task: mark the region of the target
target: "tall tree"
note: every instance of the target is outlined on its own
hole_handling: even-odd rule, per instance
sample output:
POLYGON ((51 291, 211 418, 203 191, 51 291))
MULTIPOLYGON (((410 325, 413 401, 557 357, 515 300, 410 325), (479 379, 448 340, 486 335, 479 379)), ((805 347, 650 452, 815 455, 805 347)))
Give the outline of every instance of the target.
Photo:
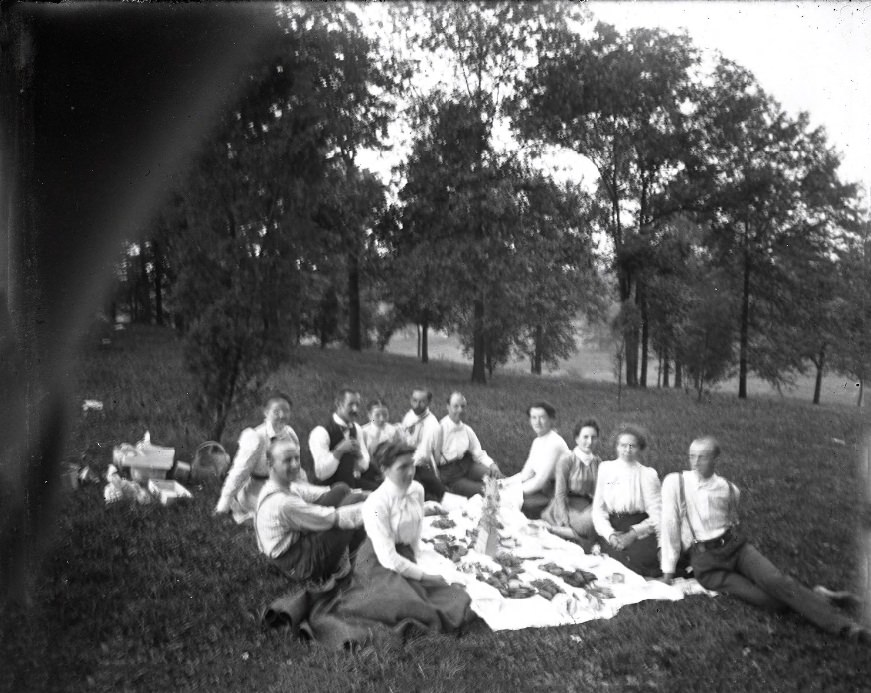
POLYGON ((298 341, 305 312, 315 313, 324 296, 321 284, 309 280, 330 266, 332 244, 342 237, 344 228, 323 228, 317 220, 318 203, 349 159, 342 153, 376 135, 358 124, 371 116, 369 95, 378 89, 364 63, 371 57, 368 40, 344 30, 335 6, 295 6, 277 21, 283 21, 285 30, 279 53, 252 69, 246 93, 224 120, 220 135, 208 144, 180 191, 184 213, 184 229, 173 236, 172 257, 178 278, 172 295, 184 318, 187 366, 201 381, 203 410, 208 416, 213 437, 219 436, 238 389, 252 382, 298 341))
POLYGON ((614 247, 614 266, 620 303, 635 301, 639 307, 643 353, 639 380, 639 336, 634 321, 625 322, 625 364, 627 385, 644 384, 646 376, 647 328, 647 304, 643 272, 649 239, 660 220, 675 212, 674 198, 666 192, 679 167, 686 144, 684 130, 685 106, 693 91, 692 71, 697 63, 696 53, 688 37, 651 29, 635 29, 622 36, 613 26, 598 22, 592 38, 586 39, 571 31, 555 32, 550 41, 540 47, 537 63, 528 69, 514 106, 519 129, 524 137, 576 151, 590 160, 600 172, 597 191, 607 210, 602 224, 614 247))
MULTIPOLYGON (((395 11, 396 26, 420 26, 419 32, 408 32, 408 41, 414 47, 428 52, 439 62, 447 61, 454 78, 453 84, 441 90, 450 93, 449 99, 456 105, 462 104, 462 120, 471 135, 462 143, 468 148, 463 154, 468 160, 465 168, 466 232, 477 254, 486 261, 485 247, 491 245, 487 231, 487 203, 499 196, 495 191, 492 195, 484 186, 491 186, 492 191, 498 190, 498 166, 494 166, 494 130, 502 123, 503 107, 537 41, 543 39, 551 28, 564 26, 569 17, 579 17, 578 12, 566 12, 555 4, 469 2, 400 6, 395 11)), ((487 320, 485 281, 472 285, 470 318, 472 334, 472 381, 486 382, 487 320)))
POLYGON ((832 362, 835 370, 857 379, 857 406, 863 406, 866 385, 871 375, 871 222, 865 221, 857 235, 849 240, 839 254, 839 269, 843 282, 842 298, 834 303, 837 338, 832 349, 832 362))
POLYGON ((685 171, 696 187, 694 194, 710 229, 709 244, 719 263, 732 269, 736 292, 740 297, 739 330, 739 398, 747 398, 747 375, 752 371, 776 386, 788 381, 789 374, 802 369, 805 356, 783 326, 797 323, 798 285, 811 260, 831 253, 835 227, 843 217, 854 188, 842 184, 837 177, 838 157, 829 147, 822 129, 810 130, 807 113, 792 119, 761 89, 748 71, 724 59, 716 66, 710 86, 703 91, 695 114, 699 146, 694 149, 698 159, 685 171))

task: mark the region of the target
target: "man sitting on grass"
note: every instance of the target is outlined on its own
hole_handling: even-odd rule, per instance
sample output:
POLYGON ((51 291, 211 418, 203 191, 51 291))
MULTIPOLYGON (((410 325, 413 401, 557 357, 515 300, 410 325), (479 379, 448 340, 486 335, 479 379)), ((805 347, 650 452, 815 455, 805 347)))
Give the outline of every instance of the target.
POLYGON ((434 468, 436 460, 436 449, 441 431, 438 419, 429 409, 433 392, 423 388, 415 388, 410 399, 411 408, 400 423, 408 445, 414 448, 415 478, 424 488, 426 500, 441 501, 447 489, 440 479, 434 468))
POLYGON ((259 496, 254 522, 258 547, 282 572, 295 581, 322 580, 333 574, 340 578, 350 572, 349 548, 353 552, 365 538, 361 514, 363 495, 352 492, 347 485, 340 483, 328 491, 311 485, 296 483, 300 467, 300 452, 298 444, 292 440, 275 441, 268 450, 269 477, 259 496))
POLYGON ((447 414, 440 422, 440 434, 436 452, 439 477, 448 490, 468 498, 478 494, 483 494, 483 479, 486 475, 498 480, 503 477, 500 469, 483 449, 475 432, 463 420, 467 402, 462 393, 455 390, 448 399, 447 414))
POLYGON ((350 388, 343 388, 338 393, 334 401, 334 411, 329 421, 324 425, 315 427, 311 432, 309 438, 309 448, 312 455, 315 475, 320 483, 332 486, 341 483, 351 488, 361 488, 370 492, 379 486, 380 480, 374 467, 370 467, 369 453, 364 442, 362 430, 356 422, 361 404, 360 393, 350 388))
POLYGON ((694 576, 703 587, 735 596, 753 605, 778 610, 790 608, 823 630, 866 644, 871 644, 871 632, 837 610, 824 596, 825 590, 811 590, 785 575, 744 538, 737 527, 739 492, 735 485, 714 473, 721 447, 713 437, 707 436, 693 440, 689 450, 689 471, 669 474, 662 483, 661 566, 664 581, 672 582, 681 552, 687 549, 694 576))

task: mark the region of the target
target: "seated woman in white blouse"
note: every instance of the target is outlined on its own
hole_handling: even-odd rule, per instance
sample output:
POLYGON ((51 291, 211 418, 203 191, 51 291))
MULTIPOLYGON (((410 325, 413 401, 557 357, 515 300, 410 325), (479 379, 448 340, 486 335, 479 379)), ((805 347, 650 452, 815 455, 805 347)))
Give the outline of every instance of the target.
POLYGON ((401 632, 410 626, 419 631, 440 632, 455 632, 475 615, 470 609, 470 598, 462 588, 449 585, 440 575, 425 572, 417 565, 424 512, 424 490, 420 483, 414 481, 415 468, 413 458, 414 448, 401 441, 382 443, 376 450, 374 461, 381 469, 385 480, 365 501, 362 511, 364 527, 368 537, 359 550, 350 587, 344 594, 338 612, 343 618, 359 622, 375 621, 401 632))
POLYGON ((582 419, 575 425, 574 434, 576 446, 569 455, 562 457, 557 463, 555 474, 555 488, 554 497, 547 509, 542 514, 542 519, 550 524, 552 533, 574 540, 595 538, 595 531, 592 521, 592 499, 595 492, 598 469, 601 461, 594 451, 600 435, 600 428, 596 419, 582 419))
POLYGON ((661 517, 661 490, 659 478, 655 470, 639 463, 639 455, 646 447, 646 437, 641 428, 621 423, 616 436, 617 460, 601 462, 593 501, 592 520, 602 546, 602 550, 634 571, 646 577, 656 577, 660 575, 658 555, 658 535, 661 517))
POLYGON ((554 474, 558 460, 570 452, 565 440, 553 429, 556 417, 556 409, 544 400, 533 404, 527 409, 531 428, 537 435, 531 445, 528 457, 520 473, 520 479, 522 483, 523 499, 522 512, 532 519, 538 519, 545 508, 549 505, 554 495, 554 474))

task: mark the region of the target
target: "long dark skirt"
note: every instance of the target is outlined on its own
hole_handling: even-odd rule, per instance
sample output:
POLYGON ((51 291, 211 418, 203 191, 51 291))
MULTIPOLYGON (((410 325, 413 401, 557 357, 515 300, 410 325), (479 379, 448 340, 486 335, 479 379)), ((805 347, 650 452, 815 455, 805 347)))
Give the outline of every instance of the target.
MULTIPOLYGON (((618 550, 609 545, 606 537, 600 537, 601 550, 633 571, 645 577, 657 577, 661 575, 659 560, 657 535, 653 533, 641 539, 636 539, 626 550, 618 550)), ((648 515, 644 512, 631 514, 611 514, 609 518, 611 524, 616 532, 626 532, 635 524, 647 519, 648 515)))
MULTIPOLYGON (((370 540, 367 539, 361 547, 351 576, 329 592, 322 593, 302 592, 274 601, 264 615, 266 623, 288 622, 303 635, 336 649, 386 640, 400 640, 412 634, 457 632, 475 616, 470 608, 470 598, 462 588, 450 586, 425 587, 420 581, 407 579, 379 564, 370 540)), ((406 558, 413 559, 409 547, 400 545, 396 547, 406 558)))

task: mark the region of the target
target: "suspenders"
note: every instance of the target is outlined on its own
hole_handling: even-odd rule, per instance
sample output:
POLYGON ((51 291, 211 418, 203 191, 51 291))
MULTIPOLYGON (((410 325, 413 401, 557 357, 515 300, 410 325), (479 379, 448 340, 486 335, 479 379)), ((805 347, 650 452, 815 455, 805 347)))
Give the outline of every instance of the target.
MULTIPOLYGON (((690 531, 694 544, 705 544, 708 542, 699 542, 696 536, 691 523, 688 517, 688 510, 686 500, 684 476, 682 471, 679 474, 679 489, 681 509, 682 516, 686 521, 690 531)), ((731 482, 726 481, 729 490, 728 511, 728 521, 729 525, 726 532, 738 524, 737 505, 735 486, 731 482)))
POLYGON ((257 542, 258 548, 262 553, 266 553, 263 547, 257 528, 257 516, 262 505, 267 499, 280 492, 280 489, 275 489, 262 497, 258 499, 253 520, 255 532, 255 537, 257 542))

